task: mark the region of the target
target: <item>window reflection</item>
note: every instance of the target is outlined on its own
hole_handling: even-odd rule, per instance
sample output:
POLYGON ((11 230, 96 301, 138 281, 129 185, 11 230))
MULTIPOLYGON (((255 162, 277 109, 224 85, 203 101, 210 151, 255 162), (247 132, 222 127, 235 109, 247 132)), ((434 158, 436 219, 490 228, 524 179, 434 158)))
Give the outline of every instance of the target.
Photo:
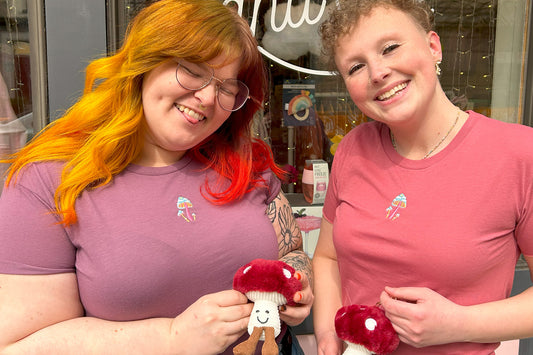
POLYGON ((13 119, 12 112, 18 117, 24 116, 32 111, 30 55, 27 0, 0 0, 0 71, 2 75, 3 83, 0 81, 0 90, 4 90, 4 84, 7 92, 2 91, 0 95, 1 100, 0 119, 5 121, 13 119), (6 106, 11 105, 12 110, 6 106))
MULTIPOLYGON (((28 127, 32 127, 32 100, 30 70, 30 54, 28 21, 27 0, 0 0, 0 158, 10 154, 23 147, 27 138, 28 127)), ((0 176, 2 176, 7 168, 7 164, 0 164, 0 176)), ((4 185, 0 184, 0 194, 4 185)))

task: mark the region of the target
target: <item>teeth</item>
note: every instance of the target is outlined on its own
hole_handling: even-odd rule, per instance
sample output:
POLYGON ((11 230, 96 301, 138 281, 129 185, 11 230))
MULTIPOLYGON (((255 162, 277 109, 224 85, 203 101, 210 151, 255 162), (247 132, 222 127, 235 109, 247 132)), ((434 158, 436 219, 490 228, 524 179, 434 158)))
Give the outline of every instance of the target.
POLYGON ((183 112, 189 116, 199 121, 200 121, 206 118, 202 115, 182 105, 176 105, 177 108, 182 112, 183 112))
POLYGON ((407 83, 404 83, 397 86, 385 93, 379 96, 378 95, 378 100, 382 101, 387 99, 391 97, 400 91, 407 87, 407 83))

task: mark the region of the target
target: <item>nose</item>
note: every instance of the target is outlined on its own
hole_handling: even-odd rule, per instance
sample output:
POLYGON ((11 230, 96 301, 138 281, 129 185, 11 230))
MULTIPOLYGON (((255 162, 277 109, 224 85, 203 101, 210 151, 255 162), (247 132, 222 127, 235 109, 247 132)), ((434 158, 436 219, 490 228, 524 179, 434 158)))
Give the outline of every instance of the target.
POLYGON ((207 106, 214 105, 216 101, 217 91, 218 89, 216 80, 212 80, 208 85, 201 89, 195 91, 194 94, 196 98, 200 101, 203 106, 207 106))
POLYGON ((384 80, 390 75, 391 71, 391 70, 388 65, 382 61, 377 61, 369 65, 368 63, 368 66, 369 84, 373 84, 378 83, 384 80))

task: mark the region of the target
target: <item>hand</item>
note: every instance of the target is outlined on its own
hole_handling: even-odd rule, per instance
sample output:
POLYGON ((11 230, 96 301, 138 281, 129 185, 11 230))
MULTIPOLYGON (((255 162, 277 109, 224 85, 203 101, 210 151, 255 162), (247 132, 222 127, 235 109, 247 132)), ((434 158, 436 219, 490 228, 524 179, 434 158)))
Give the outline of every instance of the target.
POLYGON ((459 325, 461 324, 461 310, 462 306, 457 305, 434 291, 427 288, 411 287, 396 288, 386 287, 381 295, 380 300, 387 317, 391 320, 394 328, 398 334, 401 341, 415 347, 422 347, 461 341, 461 333, 459 325))
POLYGON ((239 339, 247 330, 249 319, 253 306, 242 293, 232 290, 228 290, 203 296, 172 321, 171 328, 171 350, 179 349, 188 350, 192 354, 198 355, 217 354, 222 352, 230 345, 239 339))
POLYGON ((344 350, 344 343, 339 339, 334 331, 333 332, 329 332, 317 338, 318 355, 341 355, 344 350))
POLYGON ((280 310, 280 319, 284 321, 287 325, 292 326, 297 325, 301 323, 309 316, 311 309, 313 303, 314 297, 309 281, 305 274, 301 272, 296 272, 295 275, 300 281, 302 285, 302 290, 295 293, 293 300, 298 304, 294 306, 283 306, 280 310))

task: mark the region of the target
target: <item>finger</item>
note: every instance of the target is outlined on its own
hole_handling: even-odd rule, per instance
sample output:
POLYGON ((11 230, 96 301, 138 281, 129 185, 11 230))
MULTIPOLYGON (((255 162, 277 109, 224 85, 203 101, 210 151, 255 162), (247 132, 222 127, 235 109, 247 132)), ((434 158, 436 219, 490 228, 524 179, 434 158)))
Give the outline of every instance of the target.
POLYGON ((228 336, 229 335, 234 335, 238 337, 242 335, 247 332, 250 318, 246 317, 232 322, 226 322, 226 327, 228 336))
POLYGON ((299 291, 295 293, 293 297, 293 301, 297 303, 303 303, 302 301, 304 297, 304 293, 301 291, 299 291))
POLYGON ((307 287, 309 283, 309 281, 305 274, 304 273, 300 271, 296 271, 294 275, 294 276, 297 280, 301 282, 303 288, 307 287))
POLYGON ((419 300, 423 298, 424 294, 424 288, 414 287, 404 287, 396 288, 385 286, 385 291, 391 298, 408 302, 415 303, 419 300))
POLYGON ((238 321, 244 319, 249 319, 251 313, 253 308, 253 303, 248 303, 243 305, 237 305, 222 307, 220 309, 220 320, 227 322, 233 322, 238 321))
POLYGON ((206 299, 208 304, 209 303, 213 302, 219 306, 225 307, 234 305, 245 304, 249 302, 246 296, 240 292, 233 290, 225 290, 217 293, 212 294, 205 296, 204 303, 206 299))
POLYGON ((409 314, 411 314, 413 305, 415 304, 398 299, 392 296, 384 290, 380 297, 380 302, 381 306, 385 312, 387 317, 394 323, 398 324, 403 319, 409 318, 409 314))

